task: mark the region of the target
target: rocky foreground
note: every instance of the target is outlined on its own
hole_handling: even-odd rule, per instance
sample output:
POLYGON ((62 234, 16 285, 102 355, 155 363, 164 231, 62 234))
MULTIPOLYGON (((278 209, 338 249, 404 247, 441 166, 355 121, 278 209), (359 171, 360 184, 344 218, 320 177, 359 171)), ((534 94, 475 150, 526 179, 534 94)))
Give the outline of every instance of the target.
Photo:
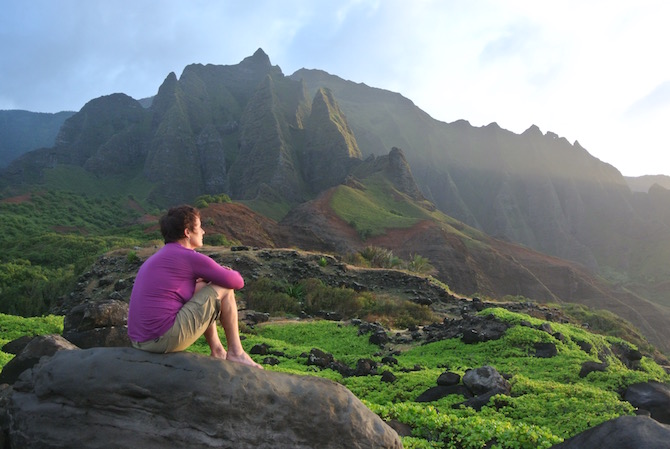
MULTIPOLYGON (((388 448, 402 448, 398 435, 342 385, 317 377, 291 375, 266 371, 193 353, 151 354, 129 348, 63 349, 46 358, 14 383, 13 392, 5 399, 9 419, 8 438, 12 448, 174 448, 388 448)), ((69 345, 55 338, 53 345, 69 345)))
MULTIPOLYGON (((130 258, 127 250, 104 255, 81 279, 76 289, 57 306, 65 316, 63 336, 50 336, 13 342, 2 350, 19 354, 1 371, 0 422, 3 432, 0 448, 85 448, 134 447, 153 448, 176 447, 201 448, 402 448, 399 434, 410 431, 382 421, 343 386, 320 378, 259 370, 197 354, 149 354, 129 348, 125 330, 127 302, 137 268, 154 249, 137 250, 130 258)), ((314 276, 331 285, 387 292, 429 305, 446 320, 408 332, 380 336, 375 325, 371 337, 388 337, 397 343, 459 338, 471 343, 499 338, 506 330, 498 321, 477 317, 472 313, 488 305, 477 299, 455 297, 430 279, 392 270, 374 270, 351 267, 325 255, 289 250, 260 250, 239 247, 235 251, 206 250, 217 262, 233 266, 248 279, 275 277, 292 282, 314 276)), ((558 448, 670 448, 670 386, 652 382, 630 386, 624 396, 642 415, 614 419, 563 442, 558 448)), ((485 382, 495 380, 490 388, 473 387, 468 379, 456 380, 456 385, 448 385, 438 378, 438 386, 418 395, 416 402, 430 402, 456 388, 470 398, 464 405, 478 409, 494 394, 505 394, 506 381, 486 366, 467 373, 480 375, 485 382)), ((551 321, 565 321, 559 310, 528 303, 505 304, 508 308, 551 321)), ((628 366, 633 366, 642 355, 632 350, 615 355, 628 366)), ((242 315, 251 323, 266 318, 261 314, 246 310, 242 315)), ((536 357, 551 357, 552 347, 537 348, 536 357)), ((597 362, 583 368, 583 372, 602 369, 597 362)), ((552 333, 550 324, 541 330, 552 333)))

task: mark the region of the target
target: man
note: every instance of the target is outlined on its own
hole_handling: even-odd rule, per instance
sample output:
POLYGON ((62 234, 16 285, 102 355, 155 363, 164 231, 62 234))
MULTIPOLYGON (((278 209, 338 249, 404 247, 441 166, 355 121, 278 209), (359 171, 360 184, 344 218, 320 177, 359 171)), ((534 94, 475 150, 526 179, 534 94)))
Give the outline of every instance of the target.
POLYGON ((172 208, 160 220, 161 233, 166 245, 146 260, 139 270, 131 294, 128 321, 128 334, 134 348, 151 352, 162 353, 182 351, 191 345, 203 334, 211 350, 211 356, 261 368, 243 349, 239 336, 237 307, 234 290, 244 287, 244 280, 238 272, 218 264, 212 259, 194 250, 203 246, 204 229, 202 229, 199 210, 187 205, 172 208), (228 345, 228 352, 224 349, 217 332, 217 317, 223 326, 228 345))

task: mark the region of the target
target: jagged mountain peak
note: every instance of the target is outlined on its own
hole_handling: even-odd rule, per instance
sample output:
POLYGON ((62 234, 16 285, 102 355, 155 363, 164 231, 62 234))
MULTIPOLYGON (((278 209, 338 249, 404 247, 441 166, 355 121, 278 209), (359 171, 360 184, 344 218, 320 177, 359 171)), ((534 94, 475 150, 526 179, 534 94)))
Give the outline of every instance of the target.
POLYGON ((531 137, 539 137, 543 136, 543 134, 539 127, 537 125, 533 124, 525 131, 520 135, 531 137))
POLYGON ((257 70, 268 69, 272 67, 271 62, 269 56, 261 49, 263 48, 258 48, 255 53, 251 56, 245 58, 238 64, 241 68, 257 70))
POLYGON ((393 147, 388 156, 389 160, 389 172, 391 180, 398 190, 406 194, 411 198, 418 201, 421 201, 425 199, 417 185, 408 163, 402 150, 396 147, 393 147))
MULTIPOLYGON (((312 126, 325 127, 329 124, 334 126, 333 132, 341 136, 344 140, 346 153, 347 157, 358 158, 359 160, 362 156, 356 140, 344 114, 341 110, 331 90, 327 88, 323 88, 318 90, 314 97, 312 104, 312 114, 310 119, 312 126)), ((324 142, 318 144, 319 147, 323 147, 324 142)), ((316 142, 312 142, 315 147, 316 142)))

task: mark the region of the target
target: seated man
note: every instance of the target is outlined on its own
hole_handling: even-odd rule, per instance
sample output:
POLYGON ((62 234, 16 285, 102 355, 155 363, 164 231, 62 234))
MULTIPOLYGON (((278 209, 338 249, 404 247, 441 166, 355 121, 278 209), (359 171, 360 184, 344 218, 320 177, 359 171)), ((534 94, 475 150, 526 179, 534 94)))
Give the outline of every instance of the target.
POLYGON ((128 334, 134 348, 151 352, 162 353, 181 351, 192 345, 203 333, 210 347, 212 356, 261 368, 243 349, 239 336, 237 307, 234 290, 244 287, 244 280, 238 272, 218 264, 211 258, 199 253, 194 249, 203 246, 203 234, 199 211, 191 206, 184 205, 172 208, 160 220, 160 228, 166 245, 145 261, 138 271, 131 295, 128 320, 128 334), (227 339, 228 347, 227 353, 219 338, 216 324, 219 318, 227 339))

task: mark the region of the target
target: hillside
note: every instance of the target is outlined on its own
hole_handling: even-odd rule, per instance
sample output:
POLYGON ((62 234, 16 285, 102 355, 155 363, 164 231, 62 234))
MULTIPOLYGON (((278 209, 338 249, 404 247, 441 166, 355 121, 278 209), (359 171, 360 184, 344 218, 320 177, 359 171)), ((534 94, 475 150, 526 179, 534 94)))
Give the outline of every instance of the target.
POLYGON ((6 167, 12 161, 27 152, 40 148, 53 146, 59 131, 65 120, 75 113, 71 111, 65 111, 57 113, 41 113, 19 110, 0 110, 0 168, 6 167))
POLYGON ((291 211, 280 223, 281 227, 290 229, 283 244, 308 249, 344 254, 361 250, 367 246, 387 247, 401 258, 410 259, 417 254, 427 258, 435 269, 435 276, 458 293, 496 298, 523 297, 538 301, 564 303, 579 303, 598 309, 606 309, 629 320, 643 332, 651 342, 665 352, 670 350, 666 323, 670 321, 670 312, 665 308, 625 290, 617 288, 577 264, 543 254, 510 242, 494 239, 427 206, 425 200, 417 201, 398 189, 377 171, 372 170, 368 176, 348 185, 339 186, 291 211))
POLYGON ((630 188, 634 192, 638 192, 647 193, 652 186, 656 184, 666 189, 670 189, 670 176, 662 175, 645 175, 647 176, 631 177, 625 177, 626 181, 630 188))
MULTIPOLYGON (((647 351, 644 339, 608 314, 593 314, 591 330, 571 309, 523 301, 493 302, 454 296, 435 280, 400 270, 356 267, 327 254, 286 249, 221 248, 205 247, 201 251, 219 262, 237 268, 249 282, 239 294, 245 347, 267 371, 324 377, 342 384, 402 433, 404 448, 440 448, 453 441, 465 441, 461 447, 483 447, 494 439, 501 448, 545 448, 618 416, 633 414, 635 408, 624 391, 631 385, 651 381, 668 382, 669 376, 657 362, 667 365, 667 360, 647 351), (278 309, 259 308, 258 293, 272 291, 269 307, 292 295, 306 308, 313 286, 362 298, 358 309, 342 309, 338 303, 317 312, 333 321, 318 319, 304 313, 299 318, 278 309), (374 316, 375 302, 390 311, 390 303, 430 304, 434 320, 419 325, 383 327, 368 320, 374 316), (492 394, 472 393, 467 389, 466 373, 485 367, 493 370, 506 388, 492 394)), ((139 265, 156 250, 155 246, 129 250, 119 250, 102 255, 78 280, 78 286, 64 298, 63 308, 73 310, 77 305, 126 301, 139 265)), ((207 344, 200 340, 189 350, 207 355, 207 344)), ((14 329, 6 316, 0 315, 3 328, 14 329)), ((71 331, 74 320, 65 318, 65 324, 71 331)), ((189 417, 181 415, 179 423, 189 423, 189 417)), ((93 402, 86 401, 82 407, 96 407, 93 402)), ((92 322, 85 321, 82 327, 88 331, 92 322)), ((375 315, 386 319, 392 314, 375 315)), ((40 400, 46 404, 50 394, 40 400)), ((105 403, 109 414, 109 398, 105 403)))

